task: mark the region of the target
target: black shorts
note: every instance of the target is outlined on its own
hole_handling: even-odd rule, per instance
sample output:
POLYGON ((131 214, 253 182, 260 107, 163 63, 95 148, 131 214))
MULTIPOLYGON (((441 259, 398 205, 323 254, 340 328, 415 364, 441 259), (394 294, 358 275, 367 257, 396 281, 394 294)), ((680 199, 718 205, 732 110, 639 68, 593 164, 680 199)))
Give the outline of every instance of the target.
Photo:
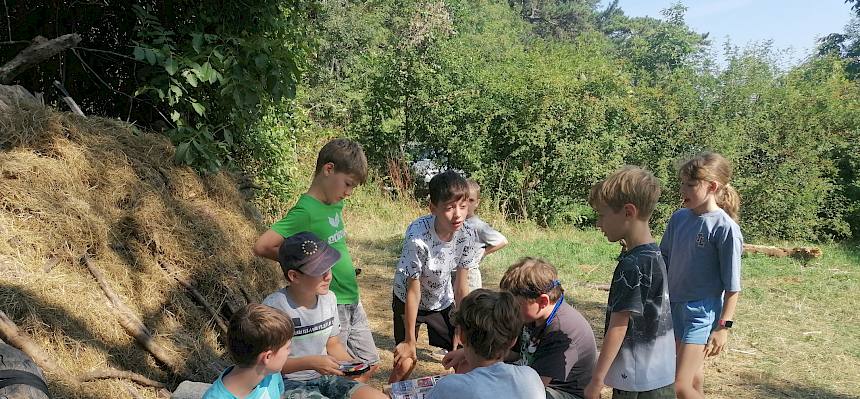
MULTIPOLYGON (((419 309, 416 320, 415 331, 416 338, 421 324, 427 324, 429 341, 430 345, 448 350, 453 350, 454 327, 451 322, 450 315, 454 305, 452 305, 444 309, 436 311, 428 311, 419 309)), ((405 340, 405 324, 404 320, 405 308, 405 303, 393 295, 392 305, 395 343, 398 344, 405 340)))

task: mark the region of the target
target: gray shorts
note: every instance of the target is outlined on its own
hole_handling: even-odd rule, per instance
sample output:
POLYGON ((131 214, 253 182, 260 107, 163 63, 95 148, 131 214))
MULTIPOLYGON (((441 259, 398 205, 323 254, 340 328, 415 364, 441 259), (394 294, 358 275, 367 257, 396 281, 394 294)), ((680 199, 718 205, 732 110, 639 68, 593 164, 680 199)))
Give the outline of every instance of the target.
POLYGON ((285 392, 283 397, 286 399, 350 399, 356 391, 364 385, 350 379, 332 375, 324 375, 315 379, 304 381, 297 381, 284 379, 285 392))
POLYGON ((612 399, 675 399, 676 395, 674 383, 669 385, 649 391, 643 392, 632 392, 613 389, 612 399))
POLYGON ((574 394, 554 388, 550 387, 546 387, 546 398, 549 399, 582 399, 582 398, 574 394))
POLYGON ((379 356, 377 350, 368 322, 367 316, 361 302, 354 304, 338 304, 337 307, 340 324, 340 332, 339 337, 346 347, 348 354, 352 357, 371 365, 375 364, 379 362, 379 356))
MULTIPOLYGON (((479 288, 482 288, 482 277, 479 266, 468 270, 468 287, 469 293, 479 288)), ((456 278, 455 274, 451 274, 452 281, 452 285, 456 283, 456 278)))

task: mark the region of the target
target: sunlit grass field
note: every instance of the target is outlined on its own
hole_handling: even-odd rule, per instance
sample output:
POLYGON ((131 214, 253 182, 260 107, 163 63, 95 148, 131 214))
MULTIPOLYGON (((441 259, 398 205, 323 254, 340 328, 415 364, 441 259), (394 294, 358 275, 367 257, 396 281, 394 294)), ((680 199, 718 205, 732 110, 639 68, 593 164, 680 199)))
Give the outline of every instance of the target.
MULTIPOLYGON (((856 244, 821 245, 823 256, 807 263, 788 258, 772 258, 761 255, 744 256, 742 265, 743 289, 727 352, 706 362, 706 393, 709 398, 858 398, 860 394, 860 250, 856 244)), ((564 228, 544 229, 529 223, 506 222, 497 215, 484 213, 483 218, 505 234, 511 240, 508 247, 484 260, 482 267, 485 288, 497 288, 499 280, 506 267, 522 256, 542 257, 552 262, 559 269, 568 300, 589 320, 600 345, 602 336, 607 292, 599 289, 597 285, 609 283, 619 249, 618 244, 608 243, 599 231, 564 228)), ((403 233, 409 222, 427 210, 414 203, 381 199, 364 189, 345 208, 350 249, 357 265, 363 270, 359 280, 364 305, 367 309, 383 361, 382 369, 373 383, 383 386, 392 361, 391 283, 403 233)), ((414 376, 443 373, 441 366, 429 356, 431 348, 425 344, 419 350, 420 364, 414 376)), ((802 243, 755 243, 786 246, 809 245, 802 243)))

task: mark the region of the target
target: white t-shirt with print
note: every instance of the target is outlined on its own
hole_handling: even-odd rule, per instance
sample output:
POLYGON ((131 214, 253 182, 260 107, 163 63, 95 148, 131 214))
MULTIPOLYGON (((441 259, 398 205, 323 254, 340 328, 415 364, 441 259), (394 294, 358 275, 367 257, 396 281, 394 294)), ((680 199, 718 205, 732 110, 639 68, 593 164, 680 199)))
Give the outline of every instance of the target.
POLYGON ((451 275, 459 268, 471 269, 477 267, 480 260, 480 247, 475 229, 465 224, 454 233, 450 241, 443 241, 437 236, 434 225, 435 215, 425 215, 413 221, 407 229, 400 258, 397 265, 394 278, 394 295, 405 303, 408 279, 419 279, 421 287, 419 309, 433 311, 445 309, 454 303, 454 298, 451 275))
MULTIPOLYGON (((311 308, 306 308, 295 303, 289 295, 285 287, 271 294, 264 299, 263 304, 282 311, 290 317, 294 325, 294 335, 291 342, 289 357, 294 358, 307 356, 326 355, 327 351, 326 346, 328 339, 339 335, 340 331, 339 315, 337 309, 337 299, 334 293, 330 291, 324 295, 318 295, 316 305, 311 308)), ((282 376, 288 380, 303 381, 314 379, 321 376, 316 370, 301 370, 282 376)))

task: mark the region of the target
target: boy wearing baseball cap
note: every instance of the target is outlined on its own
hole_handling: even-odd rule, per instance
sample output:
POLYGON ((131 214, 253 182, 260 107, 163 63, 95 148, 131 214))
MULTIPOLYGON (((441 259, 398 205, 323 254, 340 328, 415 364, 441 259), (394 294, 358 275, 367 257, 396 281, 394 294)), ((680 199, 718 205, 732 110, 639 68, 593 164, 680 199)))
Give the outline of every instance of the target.
POLYGON ((292 320, 295 330, 289 356, 282 370, 285 389, 289 391, 307 391, 306 397, 318 397, 334 399, 349 398, 361 399, 386 398, 383 393, 371 387, 344 377, 339 361, 352 361, 338 335, 340 330, 336 296, 328 290, 332 279, 331 268, 340 258, 340 253, 310 232, 302 232, 286 238, 279 248, 278 259, 288 283, 286 287, 271 294, 264 299, 263 303, 286 313, 292 320))

